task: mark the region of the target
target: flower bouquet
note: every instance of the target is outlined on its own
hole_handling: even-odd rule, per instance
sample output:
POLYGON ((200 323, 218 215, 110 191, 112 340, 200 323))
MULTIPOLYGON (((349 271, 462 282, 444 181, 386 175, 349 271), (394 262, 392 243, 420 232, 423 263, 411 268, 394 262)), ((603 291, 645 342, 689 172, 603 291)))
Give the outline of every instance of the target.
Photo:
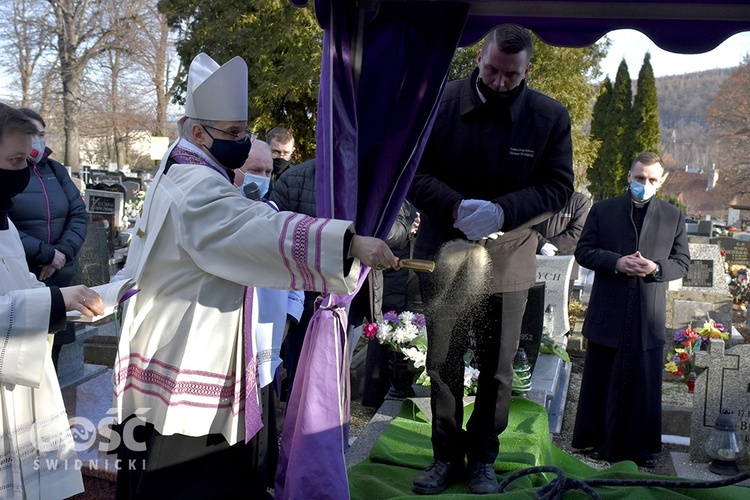
MULTIPOLYGON (((425 386, 430 386, 430 379, 426 369, 427 339, 424 315, 407 311, 398 314, 394 311, 389 311, 383 315, 383 321, 375 323, 369 323, 364 326, 364 335, 369 340, 377 339, 381 344, 388 344, 396 351, 401 353, 404 357, 403 359, 411 362, 416 370, 420 370, 416 383, 425 386)), ((464 391, 466 395, 475 394, 479 372, 476 366, 476 361, 472 350, 470 348, 464 356, 465 367, 464 374, 464 391)))
POLYGON ((722 339, 727 340, 729 336, 723 325, 709 318, 700 329, 696 330, 690 325, 683 329, 677 331, 674 336, 674 340, 676 344, 673 353, 665 365, 665 370, 675 376, 684 380, 688 386, 689 392, 693 393, 694 382, 699 370, 695 365, 695 354, 705 343, 708 339, 722 339))

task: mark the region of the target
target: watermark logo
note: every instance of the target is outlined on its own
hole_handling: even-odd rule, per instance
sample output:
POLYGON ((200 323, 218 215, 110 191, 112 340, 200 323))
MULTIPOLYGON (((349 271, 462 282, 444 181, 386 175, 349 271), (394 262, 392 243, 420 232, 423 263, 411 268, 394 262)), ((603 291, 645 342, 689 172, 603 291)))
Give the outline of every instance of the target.
POLYGON ((135 413, 135 418, 130 418, 122 425, 116 426, 115 416, 117 412, 116 408, 110 408, 102 419, 96 424, 86 417, 77 416, 69 419, 70 428, 76 451, 81 452, 90 450, 98 442, 98 450, 104 452, 111 452, 123 445, 130 451, 138 452, 147 450, 144 442, 137 441, 135 437, 137 427, 144 426, 146 422, 144 417, 149 410, 148 408, 139 408, 135 413))

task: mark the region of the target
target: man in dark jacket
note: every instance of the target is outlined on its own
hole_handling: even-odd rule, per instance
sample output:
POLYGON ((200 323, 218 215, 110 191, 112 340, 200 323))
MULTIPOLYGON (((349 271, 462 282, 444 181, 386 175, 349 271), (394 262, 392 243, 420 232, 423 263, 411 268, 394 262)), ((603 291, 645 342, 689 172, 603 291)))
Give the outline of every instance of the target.
POLYGON ((563 208, 550 218, 534 226, 537 233, 537 255, 573 255, 589 211, 589 198, 581 192, 574 192, 563 208))
POLYGON ((654 197, 663 180, 664 166, 658 155, 647 152, 637 156, 628 174, 630 188, 627 194, 593 204, 574 254, 579 264, 596 272, 583 330, 588 343, 572 445, 577 448, 594 448, 593 458, 611 461, 632 460, 644 467, 654 467, 654 455, 661 451, 661 398, 666 316, 666 293, 668 282, 686 276, 690 261, 684 214, 676 207, 654 197))
MULTIPOLYGON (((579 192, 574 192, 563 208, 550 218, 534 226, 537 233, 537 254, 547 256, 564 255, 573 255, 587 217, 591 203, 587 196, 579 192)), ((579 265, 573 261, 569 282, 569 290, 572 297, 574 284, 579 275, 579 265)))
MULTIPOLYGON (((423 494, 438 493, 459 477, 464 468, 464 457, 468 457, 470 490, 474 493, 496 492, 497 483, 493 465, 499 450, 499 435, 507 425, 513 375, 512 362, 518 347, 521 327, 528 291, 536 282, 536 235, 531 226, 559 211, 573 191, 571 128, 568 112, 562 104, 526 86, 525 78, 531 68, 532 38, 525 28, 505 25, 490 31, 478 56, 478 66, 467 79, 448 83, 429 139, 408 196, 422 216, 414 252, 415 258, 433 259, 443 243, 457 239, 480 241, 492 258, 491 294, 482 297, 484 308, 481 320, 471 313, 457 319, 453 331, 445 331, 431 315, 427 315, 428 343, 427 367, 431 382, 433 463, 414 480, 413 490, 423 494), (464 434, 463 427, 463 348, 447 348, 453 339, 460 337, 474 318, 480 373, 475 407, 464 434)), ((426 311, 437 310, 434 276, 423 272, 418 278, 426 311)))

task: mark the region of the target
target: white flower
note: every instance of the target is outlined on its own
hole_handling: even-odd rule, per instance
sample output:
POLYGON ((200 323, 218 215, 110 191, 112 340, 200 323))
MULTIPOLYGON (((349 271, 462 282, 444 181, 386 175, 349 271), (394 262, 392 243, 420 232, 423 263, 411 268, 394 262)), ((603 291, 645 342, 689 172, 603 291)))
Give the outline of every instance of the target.
POLYGON ((415 368, 420 368, 426 365, 426 354, 421 351, 415 347, 411 347, 407 348, 402 348, 402 352, 413 362, 415 368))
POLYGON ((414 324, 408 323, 401 326, 395 329, 393 333, 393 340, 398 344, 408 344, 418 336, 418 329, 414 324))
POLYGON ((464 377, 464 387, 472 387, 478 378, 479 374, 479 370, 473 367, 469 366, 465 366, 464 377))
POLYGON ((403 325, 404 324, 413 324, 414 322, 414 313, 410 311, 405 311, 399 314, 399 318, 403 325))
POLYGON ((387 322, 379 322, 377 328, 376 338, 378 339, 381 344, 388 342, 393 342, 393 334, 391 325, 387 322))

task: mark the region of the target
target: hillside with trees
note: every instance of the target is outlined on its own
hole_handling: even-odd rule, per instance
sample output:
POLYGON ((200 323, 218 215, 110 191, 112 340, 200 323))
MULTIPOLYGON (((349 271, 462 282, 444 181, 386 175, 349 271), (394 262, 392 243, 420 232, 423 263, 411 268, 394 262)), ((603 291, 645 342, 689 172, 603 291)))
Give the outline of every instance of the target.
POLYGON ((711 106, 718 91, 736 68, 728 68, 656 78, 661 137, 660 152, 668 168, 683 168, 687 166, 694 168, 709 168, 715 163, 713 141, 708 135, 709 125, 707 110, 711 106))

